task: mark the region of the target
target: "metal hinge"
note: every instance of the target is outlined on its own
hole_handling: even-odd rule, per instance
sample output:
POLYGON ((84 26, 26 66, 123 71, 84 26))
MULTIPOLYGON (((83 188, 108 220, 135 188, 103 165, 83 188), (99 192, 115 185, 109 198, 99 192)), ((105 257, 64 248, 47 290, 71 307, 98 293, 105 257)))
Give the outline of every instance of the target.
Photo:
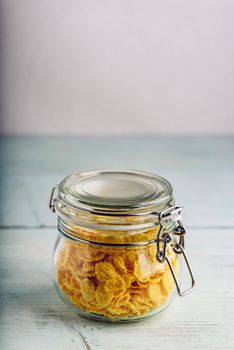
POLYGON ((56 198, 54 198, 54 193, 55 191, 58 187, 58 185, 56 185, 52 188, 49 202, 49 207, 53 213, 54 211, 55 213, 55 208, 56 198))
POLYGON ((179 296, 183 296, 193 290, 194 286, 195 286, 195 282, 192 270, 186 253, 184 248, 185 244, 184 236, 186 231, 181 221, 180 222, 181 216, 181 212, 184 207, 178 205, 168 208, 159 214, 160 228, 157 240, 157 250, 156 257, 159 262, 162 263, 166 261, 168 264, 174 280, 177 290, 179 296), (187 290, 181 291, 177 277, 169 258, 167 255, 167 249, 169 243, 176 254, 182 254, 188 270, 191 281, 191 285, 187 290), (172 218, 177 220, 177 225, 173 231, 169 233, 165 231, 165 220, 172 219, 172 218), (179 236, 179 242, 173 241, 172 235, 179 236))

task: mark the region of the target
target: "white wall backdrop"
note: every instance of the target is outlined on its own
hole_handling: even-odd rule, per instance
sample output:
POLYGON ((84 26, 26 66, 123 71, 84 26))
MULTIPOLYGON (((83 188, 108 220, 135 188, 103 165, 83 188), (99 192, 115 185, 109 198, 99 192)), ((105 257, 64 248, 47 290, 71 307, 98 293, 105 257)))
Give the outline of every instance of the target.
POLYGON ((6 134, 100 134, 175 134, 179 133, 226 134, 234 133, 234 0, 166 0, 162 1, 148 0, 42 0, 38 1, 26 0, 1 0, 1 133, 6 134))

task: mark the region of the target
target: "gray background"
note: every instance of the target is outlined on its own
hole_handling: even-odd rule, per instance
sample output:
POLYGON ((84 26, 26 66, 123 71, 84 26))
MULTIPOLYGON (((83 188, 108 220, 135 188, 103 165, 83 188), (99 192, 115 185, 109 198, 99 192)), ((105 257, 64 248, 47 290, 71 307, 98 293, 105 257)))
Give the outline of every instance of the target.
POLYGON ((6 134, 89 134, 93 135, 108 134, 234 134, 234 43, 233 39, 234 25, 234 2, 230 0, 198 0, 194 1, 178 0, 153 1, 149 0, 71 0, 41 1, 23 0, 19 1, 1 0, 1 133, 6 134))

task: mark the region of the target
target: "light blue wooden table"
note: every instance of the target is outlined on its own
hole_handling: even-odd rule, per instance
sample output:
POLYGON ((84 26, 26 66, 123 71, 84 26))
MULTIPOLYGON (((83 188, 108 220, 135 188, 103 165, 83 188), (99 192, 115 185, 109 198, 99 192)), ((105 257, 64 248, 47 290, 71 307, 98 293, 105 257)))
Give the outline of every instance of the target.
POLYGON ((155 137, 139 138, 74 138, 1 138, 1 174, 0 191, 1 199, 0 222, 1 229, 0 266, 1 271, 0 288, 1 315, 0 320, 0 350, 24 349, 45 350, 85 349, 90 350, 148 350, 163 349, 167 350, 208 349, 234 349, 234 250, 233 246, 234 234, 234 138, 159 138, 155 137), (171 307, 157 317, 142 322, 123 325, 104 324, 78 317, 73 313, 59 300, 52 287, 51 259, 56 233, 56 217, 48 210, 48 201, 51 187, 68 174, 83 170, 99 168, 131 168, 153 172, 164 176, 174 185, 177 202, 185 206, 183 223, 187 226, 187 250, 195 272, 197 285, 196 290, 184 298, 178 298, 171 307))

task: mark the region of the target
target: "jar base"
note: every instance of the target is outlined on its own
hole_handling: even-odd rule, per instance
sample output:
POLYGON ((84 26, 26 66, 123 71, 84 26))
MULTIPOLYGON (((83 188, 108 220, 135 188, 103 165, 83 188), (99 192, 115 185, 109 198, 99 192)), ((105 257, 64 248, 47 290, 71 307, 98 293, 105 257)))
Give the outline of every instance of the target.
POLYGON ((54 283, 54 287, 61 300, 74 312, 78 315, 83 317, 86 318, 107 323, 130 323, 142 321, 149 318, 156 316, 163 311, 171 304, 174 299, 175 295, 175 289, 173 290, 165 303, 164 303, 159 307, 147 313, 140 316, 136 316, 127 318, 110 318, 103 315, 92 313, 87 312, 83 310, 72 304, 66 295, 62 292, 61 291, 56 284, 57 283, 54 283))

